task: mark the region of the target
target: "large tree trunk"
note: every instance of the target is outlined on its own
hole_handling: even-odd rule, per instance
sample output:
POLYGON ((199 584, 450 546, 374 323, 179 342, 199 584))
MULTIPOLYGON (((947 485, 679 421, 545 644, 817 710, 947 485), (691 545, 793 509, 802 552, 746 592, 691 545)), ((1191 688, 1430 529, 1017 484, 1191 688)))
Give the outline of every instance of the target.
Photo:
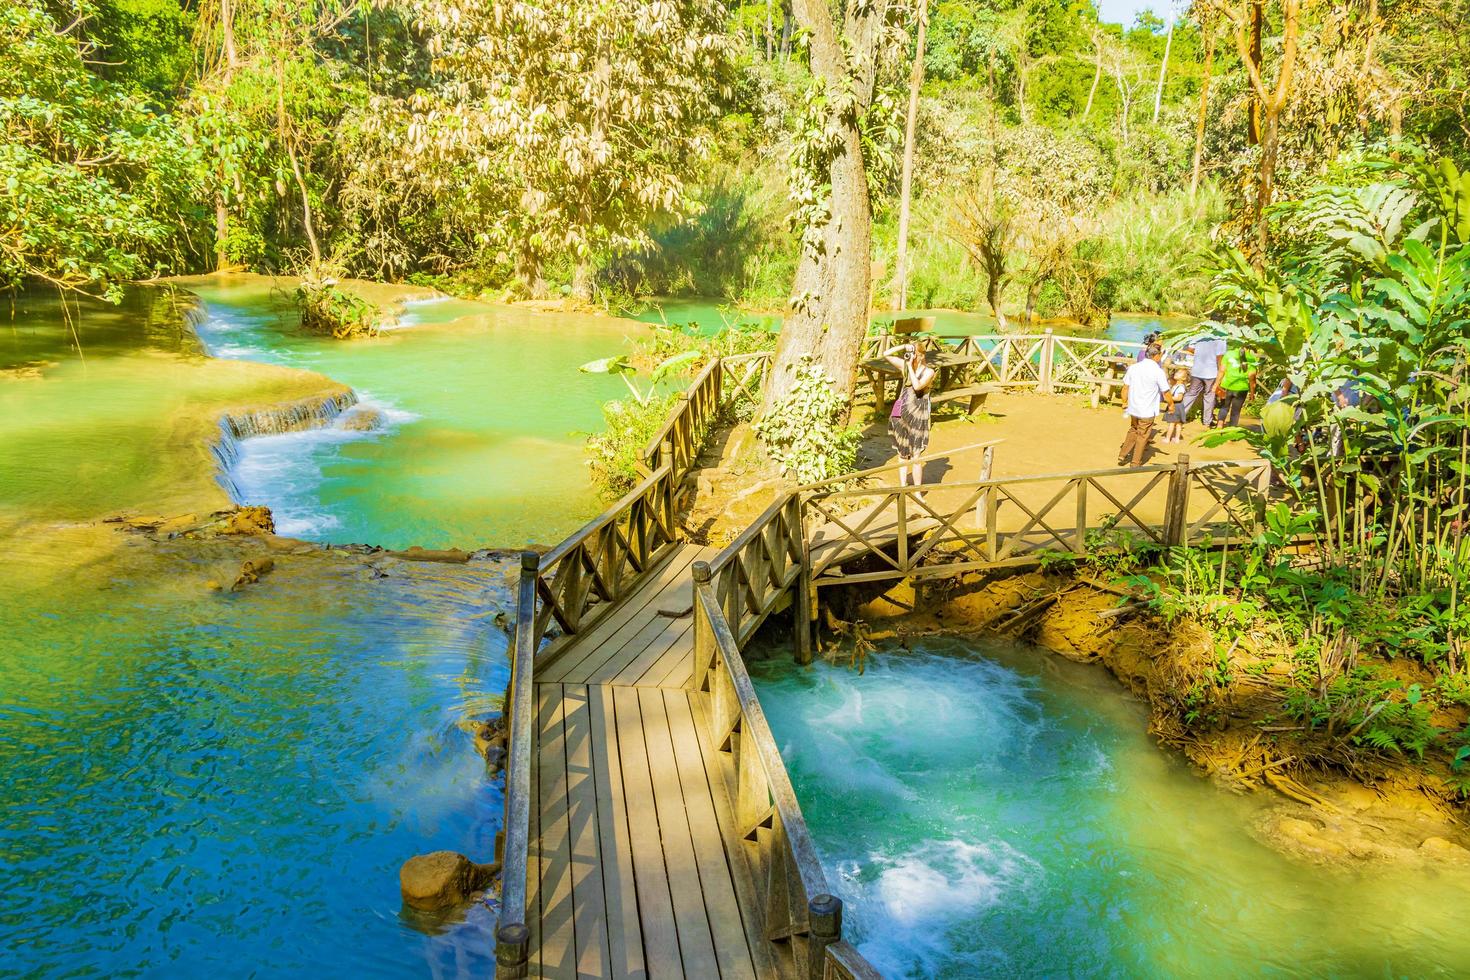
POLYGON ((915 55, 910 80, 902 172, 895 278, 896 287, 894 309, 903 311, 907 306, 907 251, 910 219, 912 179, 918 105, 924 72, 924 56, 927 22, 927 0, 923 0, 919 12, 915 55))
POLYGON ((783 326, 764 394, 767 409, 789 393, 801 358, 808 354, 832 376, 838 394, 849 399, 862 343, 867 331, 871 282, 871 207, 857 118, 871 101, 876 77, 875 55, 887 3, 850 4, 841 42, 826 0, 795 0, 792 7, 799 25, 809 32, 813 73, 830 93, 850 87, 856 103, 852 111, 828 122, 842 133, 841 143, 821 174, 830 188, 826 221, 818 228, 809 229, 800 254, 791 291, 792 309, 783 326))
POLYGON ((987 301, 991 308, 992 312, 996 318, 998 327, 1001 333, 1009 332, 1010 326, 1002 307, 1001 300, 1004 284, 1000 276, 991 273, 987 277, 987 301))
POLYGON ((1201 173, 1203 146, 1206 131, 1209 94, 1213 65, 1215 39, 1211 24, 1207 20, 1201 25, 1205 35, 1205 56, 1196 129, 1196 137, 1193 158, 1189 197, 1191 203, 1195 202, 1201 173))
POLYGON ((582 258, 577 260, 573 273, 571 284, 571 297, 583 302, 591 302, 593 298, 593 288, 594 272, 591 260, 587 258, 582 258))

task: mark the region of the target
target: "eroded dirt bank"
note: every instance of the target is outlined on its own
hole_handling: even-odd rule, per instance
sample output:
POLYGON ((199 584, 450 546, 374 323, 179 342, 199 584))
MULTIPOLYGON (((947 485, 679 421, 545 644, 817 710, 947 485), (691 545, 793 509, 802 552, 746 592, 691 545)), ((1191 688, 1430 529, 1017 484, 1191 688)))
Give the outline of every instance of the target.
MULTIPOLYGON (((1178 751, 1225 792, 1273 791, 1279 801, 1256 823, 1255 835, 1277 849, 1315 862, 1408 861, 1470 865, 1470 838, 1463 808, 1441 762, 1368 751, 1345 752, 1342 744, 1289 718, 1282 709, 1281 689, 1271 678, 1290 670, 1275 651, 1231 650, 1231 670, 1222 670, 1212 637, 1190 623, 1167 628, 1117 587, 1082 573, 1037 570, 987 578, 978 573, 921 583, 830 591, 831 607, 823 616, 834 644, 850 643, 854 632, 871 641, 940 634, 1002 636, 1031 642, 1071 661, 1102 665, 1149 707, 1151 733, 1167 748, 1178 751)), ((1445 718, 1444 727, 1465 725, 1464 717, 1445 718)))

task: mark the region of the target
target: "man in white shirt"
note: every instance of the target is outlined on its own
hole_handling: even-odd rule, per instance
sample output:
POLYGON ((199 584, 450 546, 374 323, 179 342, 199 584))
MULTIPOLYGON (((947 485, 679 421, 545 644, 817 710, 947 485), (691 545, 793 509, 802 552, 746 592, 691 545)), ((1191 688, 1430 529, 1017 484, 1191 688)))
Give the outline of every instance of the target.
POLYGON ((1186 420, 1196 401, 1203 397, 1202 420, 1206 428, 1213 428, 1216 422, 1216 390, 1223 360, 1227 350, 1227 344, 1224 338, 1209 334, 1204 334, 1194 340, 1187 350, 1194 354, 1190 371, 1191 379, 1180 409, 1180 418, 1186 420))
POLYGON ((1161 402, 1166 396, 1170 387, 1168 378, 1160 363, 1162 356, 1162 347, 1155 343, 1145 348, 1145 359, 1129 367, 1123 378, 1123 398, 1126 406, 1125 415, 1129 421, 1129 428, 1119 452, 1118 466, 1141 466, 1147 451, 1156 419, 1160 411, 1161 402))

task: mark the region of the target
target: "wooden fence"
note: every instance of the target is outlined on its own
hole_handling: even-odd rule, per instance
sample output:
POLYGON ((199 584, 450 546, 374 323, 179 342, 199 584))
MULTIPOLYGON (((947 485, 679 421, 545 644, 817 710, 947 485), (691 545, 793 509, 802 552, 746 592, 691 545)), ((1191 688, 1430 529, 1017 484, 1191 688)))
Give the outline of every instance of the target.
POLYGON ((758 401, 764 377, 773 355, 770 351, 715 359, 704 367, 678 399, 663 426, 650 440, 641 454, 646 473, 651 473, 665 462, 670 463, 675 480, 681 479, 689 470, 720 411, 744 401, 758 401))
MULTIPOLYGON (((974 383, 990 383, 1019 388, 1033 388, 1041 392, 1082 391, 1096 388, 1102 381, 1119 378, 1123 364, 1136 358, 1143 345, 1137 342, 1058 335, 1048 328, 1040 333, 1012 334, 983 334, 958 337, 931 337, 930 342, 940 351, 981 358, 966 366, 967 380, 974 383)), ((863 349, 865 358, 877 357, 892 344, 910 339, 891 336, 869 337, 863 349)), ((1171 363, 1187 365, 1191 359, 1177 348, 1168 355, 1171 363)))
POLYGON ((812 586, 950 575, 962 571, 1033 562, 1044 552, 1076 556, 1127 545, 1166 547, 1252 537, 1258 529, 1269 490, 1270 465, 1259 460, 1192 463, 1183 455, 1170 464, 991 479, 924 488, 893 486, 874 489, 827 489, 803 495, 800 503, 812 586), (859 572, 846 567, 858 561, 864 566, 859 572), (1199 494, 1206 499, 1200 507, 1194 504, 1199 494))
MULTIPOLYGON (((784 959, 785 974, 811 980, 844 974, 831 972, 845 965, 849 977, 877 976, 861 957, 841 949, 833 954, 842 958, 829 966, 828 948, 840 940, 842 901, 831 892, 779 750, 765 718, 741 653, 742 644, 727 619, 713 580, 715 562, 694 564, 694 665, 690 689, 707 696, 708 742, 721 760, 720 770, 734 803, 735 829, 761 897, 762 932, 784 959)), ((726 567, 738 567, 742 560, 732 546, 715 559, 726 567)), ((779 512, 768 523, 780 523, 779 512)))

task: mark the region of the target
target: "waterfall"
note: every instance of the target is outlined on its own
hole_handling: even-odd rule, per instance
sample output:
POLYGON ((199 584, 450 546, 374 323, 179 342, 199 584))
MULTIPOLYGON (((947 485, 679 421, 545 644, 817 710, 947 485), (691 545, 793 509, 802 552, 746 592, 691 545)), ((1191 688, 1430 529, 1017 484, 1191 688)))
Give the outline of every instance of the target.
POLYGON ((232 476, 232 470, 239 457, 241 440, 257 436, 281 434, 323 428, 333 423, 343 412, 357 404, 358 398, 353 390, 344 388, 336 392, 274 407, 221 415, 219 422, 219 436, 210 447, 217 464, 217 480, 235 502, 241 502, 241 494, 232 476))

